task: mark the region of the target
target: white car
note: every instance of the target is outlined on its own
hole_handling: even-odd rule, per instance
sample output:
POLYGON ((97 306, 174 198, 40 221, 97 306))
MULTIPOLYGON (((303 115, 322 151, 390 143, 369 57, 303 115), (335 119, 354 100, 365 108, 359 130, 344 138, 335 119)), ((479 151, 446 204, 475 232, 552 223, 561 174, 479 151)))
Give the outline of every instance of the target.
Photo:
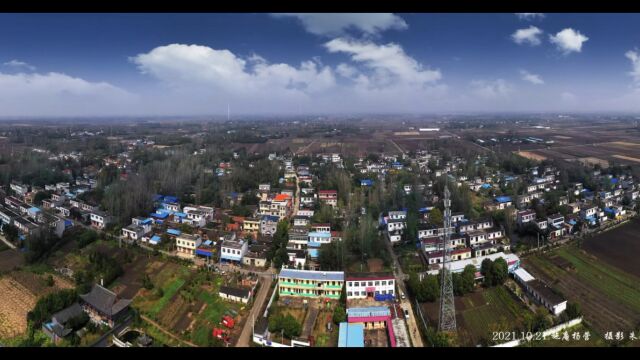
POLYGON ((402 292, 400 292, 400 296, 402 300, 405 300, 406 298, 405 294, 402 292))
POLYGON ((408 309, 404 309, 404 311, 405 319, 409 319, 410 317, 410 315, 408 309))

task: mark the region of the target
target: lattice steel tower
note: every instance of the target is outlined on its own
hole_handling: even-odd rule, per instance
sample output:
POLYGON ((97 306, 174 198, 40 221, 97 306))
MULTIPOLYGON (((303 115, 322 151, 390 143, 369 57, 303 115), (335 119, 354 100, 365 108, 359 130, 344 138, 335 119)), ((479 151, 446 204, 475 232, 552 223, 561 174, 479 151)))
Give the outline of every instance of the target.
POLYGON ((448 332, 456 332, 456 326, 455 307, 452 280, 452 275, 450 269, 450 248, 449 244, 451 235, 450 232, 451 226, 450 193, 448 189, 448 184, 445 184, 444 199, 444 222, 445 232, 442 245, 443 253, 443 260, 441 286, 439 325, 439 331, 448 332))

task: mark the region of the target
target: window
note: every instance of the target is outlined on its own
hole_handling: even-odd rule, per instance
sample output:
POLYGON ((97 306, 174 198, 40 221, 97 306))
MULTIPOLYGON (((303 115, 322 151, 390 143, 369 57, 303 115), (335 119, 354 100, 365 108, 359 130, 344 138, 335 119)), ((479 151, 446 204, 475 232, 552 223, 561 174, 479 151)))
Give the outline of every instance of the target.
POLYGON ((359 284, 359 282, 355 282, 353 283, 354 285, 353 286, 357 287, 361 286, 359 284))
POLYGON ((373 282, 371 281, 369 281, 368 284, 368 286, 373 286, 373 282))
POLYGON ((393 295, 394 290, 389 290, 388 294, 389 293, 391 295, 393 295))
POLYGON ((375 286, 379 286, 380 285, 380 281, 375 281, 375 286))
POLYGON ((352 296, 352 292, 347 292, 347 296, 351 297, 352 296))
POLYGON ((381 293, 384 295, 386 295, 387 291, 385 290, 384 289, 381 293))

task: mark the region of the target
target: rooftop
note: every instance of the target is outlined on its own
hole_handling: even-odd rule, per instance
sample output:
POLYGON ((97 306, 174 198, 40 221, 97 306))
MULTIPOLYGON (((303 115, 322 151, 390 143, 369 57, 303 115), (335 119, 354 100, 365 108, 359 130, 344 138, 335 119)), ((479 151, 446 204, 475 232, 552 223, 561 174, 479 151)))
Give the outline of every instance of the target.
POLYGON ((80 295, 83 300, 97 310, 105 315, 112 316, 117 314, 129 306, 132 300, 126 299, 121 299, 113 292, 97 284, 95 284, 90 292, 86 294, 80 295))
POLYGON ((565 299, 554 291, 548 286, 539 280, 534 279, 528 282, 527 281, 527 286, 540 295, 545 301, 549 303, 553 306, 561 303, 565 301, 565 299))
POLYGON ((286 269, 283 268, 280 273, 280 277, 292 278, 299 279, 307 280, 334 281, 344 281, 344 272, 340 271, 329 271, 325 272, 321 271, 304 270, 286 269))
POLYGON ((338 347, 364 347, 364 323, 350 323, 344 322, 339 324, 339 332, 338 347))

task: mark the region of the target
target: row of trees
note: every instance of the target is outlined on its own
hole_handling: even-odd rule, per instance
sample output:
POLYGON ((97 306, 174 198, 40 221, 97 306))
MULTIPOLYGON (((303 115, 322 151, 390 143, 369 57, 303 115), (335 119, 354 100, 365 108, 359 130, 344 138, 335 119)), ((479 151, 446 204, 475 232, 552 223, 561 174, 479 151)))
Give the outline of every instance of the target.
POLYGON ((273 267, 280 268, 284 264, 288 264, 288 254, 286 249, 288 241, 288 235, 289 223, 286 219, 279 222, 277 226, 276 233, 273 235, 272 244, 267 253, 267 257, 272 263, 273 267))
MULTIPOLYGON (((408 287, 412 294, 416 297, 419 302, 433 302, 439 297, 441 284, 441 273, 437 275, 424 275, 421 281, 417 273, 413 272, 409 274, 408 287)), ((483 285, 487 287, 491 287, 505 283, 508 276, 508 267, 506 262, 502 257, 493 261, 486 259, 481 263, 481 273, 484 277, 483 285)), ((472 265, 467 265, 461 273, 452 273, 452 283, 455 296, 461 296, 474 291, 475 279, 476 268, 472 265)))

